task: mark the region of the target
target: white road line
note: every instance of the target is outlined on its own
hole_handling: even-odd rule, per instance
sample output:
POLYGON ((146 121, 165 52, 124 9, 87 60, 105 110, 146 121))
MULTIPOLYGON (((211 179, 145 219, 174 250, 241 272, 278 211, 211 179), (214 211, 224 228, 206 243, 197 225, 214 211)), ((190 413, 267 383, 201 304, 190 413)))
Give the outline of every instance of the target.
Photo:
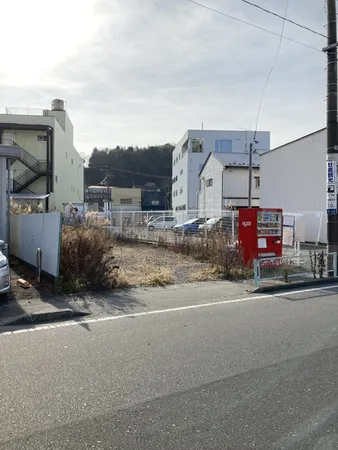
POLYGON ((292 295, 305 292, 310 292, 322 290, 328 290, 338 288, 338 286, 326 286, 322 287, 291 291, 286 291, 274 294, 273 293, 269 294, 254 296, 229 300, 218 301, 179 307, 156 310, 127 314, 123 314, 115 316, 109 316, 97 318, 87 319, 72 320, 60 323, 41 326, 34 326, 24 329, 0 332, 0 337, 8 335, 20 334, 29 331, 37 331, 48 330, 72 326, 77 326, 85 324, 97 323, 101 322, 119 320, 130 318, 134 318, 142 316, 171 313, 179 311, 183 311, 211 307, 219 305, 224 305, 264 299, 288 295, 292 295))

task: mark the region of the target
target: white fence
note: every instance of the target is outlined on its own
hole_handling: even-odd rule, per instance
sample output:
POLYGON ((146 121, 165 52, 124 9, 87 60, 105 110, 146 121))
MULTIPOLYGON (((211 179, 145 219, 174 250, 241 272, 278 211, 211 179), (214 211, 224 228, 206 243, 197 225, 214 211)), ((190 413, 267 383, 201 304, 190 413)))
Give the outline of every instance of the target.
POLYGON ((110 225, 111 231, 127 237, 144 241, 155 242, 162 234, 168 242, 177 235, 202 236, 207 236, 211 230, 211 226, 207 227, 203 226, 208 219, 213 218, 218 219, 212 227, 212 231, 226 233, 229 237, 229 242, 236 242, 238 235, 238 211, 216 211, 212 213, 205 214, 199 211, 193 210, 187 211, 156 211, 152 212, 140 211, 118 211, 111 212, 110 219, 110 225), (188 227, 179 227, 192 219, 197 219, 188 227))
POLYGON ((294 216, 295 220, 295 238, 297 241, 311 243, 318 243, 327 244, 327 219, 326 212, 321 211, 305 212, 299 211, 301 212, 283 212, 284 215, 294 216))
POLYGON ((61 213, 47 213, 45 214, 38 214, 16 215, 11 216, 11 254, 36 268, 36 251, 38 247, 42 250, 42 271, 55 277, 59 275, 60 245, 61 246, 61 213))
MULTIPOLYGON (((140 211, 112 211, 108 217, 112 231, 118 232, 130 236, 136 236, 142 240, 155 240, 159 232, 171 231, 175 225, 183 224, 189 220, 196 218, 205 219, 211 218, 226 217, 228 221, 223 221, 222 230, 231 235, 231 240, 236 240, 238 235, 238 211, 231 211, 227 210, 219 211, 209 211, 205 212, 196 210, 189 210, 185 211, 156 211, 152 212, 140 211), (161 222, 155 229, 149 224, 156 219, 161 222), (149 232, 154 230, 156 233, 149 232)), ((325 244, 327 240, 326 226, 327 228, 326 212, 313 212, 283 212, 283 244, 287 246, 293 246, 296 241, 303 243, 325 244)), ((184 233, 184 229, 180 230, 184 233)))

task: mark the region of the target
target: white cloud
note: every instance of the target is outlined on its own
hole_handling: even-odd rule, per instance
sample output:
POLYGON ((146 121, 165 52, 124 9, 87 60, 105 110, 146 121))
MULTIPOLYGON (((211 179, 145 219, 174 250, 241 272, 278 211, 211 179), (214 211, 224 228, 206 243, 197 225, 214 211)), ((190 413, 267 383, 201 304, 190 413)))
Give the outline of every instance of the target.
MULTIPOLYGON (((28 4, 23 0, 13 0, 5 9, 5 16, 18 18, 14 11, 23 11, 15 27, 16 39, 4 39, 14 30, 9 21, 0 30, 1 42, 8 42, 2 57, 5 64, 0 75, 2 86, 0 97, 2 105, 47 107, 52 97, 61 97, 67 100, 69 113, 76 128, 76 144, 80 151, 90 152, 94 145, 136 144, 140 145, 178 141, 187 128, 199 128, 204 121, 204 128, 253 128, 263 87, 277 50, 278 38, 201 8, 183 0, 60 0, 52 9, 42 0, 33 0, 28 4)), ((267 89, 259 122, 259 129, 271 130, 273 146, 324 126, 325 120, 325 55, 284 40, 278 62, 267 89)), ((276 32, 280 31, 281 21, 244 4, 239 0, 200 0, 200 2, 276 32)), ((290 3, 289 16, 324 33, 325 14, 322 2, 299 1, 290 3)), ((286 35, 320 49, 326 44, 324 39, 287 24, 285 28, 286 35)), ((285 2, 255 1, 282 14, 285 2)))

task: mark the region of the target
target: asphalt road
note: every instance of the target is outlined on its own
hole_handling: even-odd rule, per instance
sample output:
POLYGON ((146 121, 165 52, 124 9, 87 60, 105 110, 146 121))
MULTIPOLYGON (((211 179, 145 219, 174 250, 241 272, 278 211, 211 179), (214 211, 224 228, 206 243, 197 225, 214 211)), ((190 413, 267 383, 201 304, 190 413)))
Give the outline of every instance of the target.
POLYGON ((196 290, 190 290, 194 298, 178 301, 179 290, 172 290, 175 301, 172 307, 157 309, 150 304, 141 312, 126 316, 102 317, 86 323, 28 331, 0 336, 0 449, 119 449, 145 450, 212 449, 266 449, 329 450, 338 448, 338 289, 309 290, 301 293, 272 296, 248 296, 226 301, 213 296, 212 286, 203 306, 196 290))

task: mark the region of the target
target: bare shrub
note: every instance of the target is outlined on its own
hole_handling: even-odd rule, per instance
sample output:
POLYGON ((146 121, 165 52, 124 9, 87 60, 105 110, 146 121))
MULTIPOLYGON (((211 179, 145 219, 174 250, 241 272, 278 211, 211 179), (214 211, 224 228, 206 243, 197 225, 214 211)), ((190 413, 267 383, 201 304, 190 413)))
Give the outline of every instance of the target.
POLYGON ((60 260, 60 272, 64 279, 66 289, 73 292, 78 291, 87 287, 104 287, 108 288, 115 287, 117 283, 117 267, 114 266, 114 257, 112 254, 113 243, 108 232, 101 228, 89 227, 64 226, 62 232, 62 240, 60 260))
POLYGON ((18 215, 37 214, 43 212, 43 208, 42 204, 38 204, 37 206, 33 206, 30 204, 23 204, 15 202, 14 202, 12 198, 11 199, 10 207, 11 215, 18 215))
MULTIPOLYGON (((252 277, 252 272, 250 267, 245 266, 240 250, 234 245, 230 245, 230 240, 228 234, 215 234, 208 237, 199 237, 201 238, 187 236, 183 237, 176 237, 172 243, 164 242, 166 247, 176 252, 190 256, 199 261, 208 262, 212 265, 214 274, 218 274, 222 278, 231 280, 234 279, 244 279, 252 277)), ((158 245, 163 245, 163 241, 158 240, 158 245)))

